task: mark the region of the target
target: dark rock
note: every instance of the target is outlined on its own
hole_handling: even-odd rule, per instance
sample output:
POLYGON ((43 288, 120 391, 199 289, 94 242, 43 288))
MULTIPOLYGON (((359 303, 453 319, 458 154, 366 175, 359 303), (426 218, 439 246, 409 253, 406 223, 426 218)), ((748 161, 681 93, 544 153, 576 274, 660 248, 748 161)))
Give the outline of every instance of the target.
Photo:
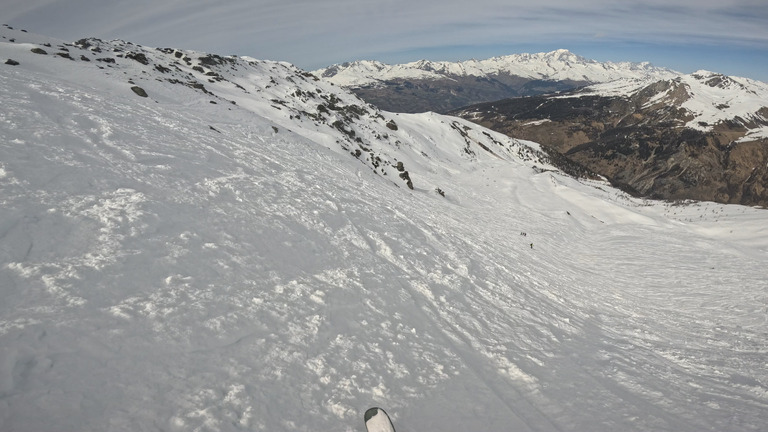
POLYGON ((412 181, 409 175, 408 171, 404 171, 399 174, 400 178, 406 181, 406 185, 410 188, 409 189, 413 190, 414 188, 412 181))
POLYGON ((225 63, 234 64, 236 59, 229 57, 231 58, 224 57, 217 55, 213 54, 209 54, 198 58, 200 64, 210 67, 213 66, 227 64, 225 63))
POLYGON ((141 53, 134 53, 133 52, 126 54, 125 57, 136 61, 144 65, 148 65, 149 61, 145 54, 141 53))
POLYGON ((148 97, 148 95, 144 89, 138 86, 132 86, 131 89, 135 94, 141 97, 148 97))
POLYGON ((79 40, 75 41, 74 45, 83 49, 87 49, 93 46, 90 40, 84 38, 79 40))

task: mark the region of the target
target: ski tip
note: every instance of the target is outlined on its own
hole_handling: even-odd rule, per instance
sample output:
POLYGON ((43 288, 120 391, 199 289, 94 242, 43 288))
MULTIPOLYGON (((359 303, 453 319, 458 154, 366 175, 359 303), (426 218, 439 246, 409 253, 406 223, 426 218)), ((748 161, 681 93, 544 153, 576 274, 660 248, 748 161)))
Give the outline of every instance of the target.
POLYGON ((376 407, 372 407, 365 412, 364 419, 367 432, 395 432, 394 427, 387 413, 383 409, 376 407))
POLYGON ((368 422, 370 419, 378 414, 379 410, 384 411, 383 409, 376 407, 372 407, 367 410, 364 415, 364 422, 368 422))

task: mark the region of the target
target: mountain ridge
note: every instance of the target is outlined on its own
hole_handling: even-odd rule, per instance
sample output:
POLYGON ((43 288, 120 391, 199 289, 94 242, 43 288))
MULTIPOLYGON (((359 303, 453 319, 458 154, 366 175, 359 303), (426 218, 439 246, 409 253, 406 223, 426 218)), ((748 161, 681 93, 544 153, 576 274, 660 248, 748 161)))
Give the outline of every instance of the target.
POLYGON ((768 174, 765 167, 768 162, 768 85, 762 82, 705 71, 654 82, 627 79, 589 86, 582 89, 557 95, 497 101, 457 110, 456 114, 510 135, 533 140, 603 176, 628 191, 661 199, 692 199, 768 206, 768 174))
POLYGON ((622 78, 650 79, 675 76, 675 72, 668 69, 655 67, 647 63, 602 63, 582 57, 563 49, 547 53, 529 54, 516 54, 483 60, 470 60, 459 62, 437 62, 425 60, 397 65, 389 65, 375 61, 361 61, 332 66, 312 72, 324 79, 349 89, 363 99, 385 110, 397 112, 446 112, 468 105, 511 97, 530 96, 571 90, 589 84, 610 81, 622 78))
MULTIPOLYGON (((672 104, 688 111, 690 120, 683 125, 689 128, 707 132, 712 130, 717 124, 729 121, 735 121, 747 129, 745 136, 738 139, 763 138, 768 137, 768 123, 765 114, 761 114, 761 110, 768 110, 768 84, 746 78, 727 76, 716 72, 700 70, 689 74, 682 74, 672 79, 659 80, 653 85, 666 88, 657 93, 645 103, 646 107, 656 104, 672 104)), ((641 91, 652 91, 647 82, 640 81, 618 80, 616 82, 593 85, 565 97, 579 97, 584 95, 631 97, 641 91)))
POLYGON ((383 81, 398 79, 437 79, 455 76, 470 76, 485 77, 489 75, 508 74, 530 79, 586 82, 591 83, 611 81, 621 78, 667 77, 678 73, 666 68, 656 67, 647 62, 636 63, 630 62, 598 62, 575 54, 565 49, 559 49, 551 52, 514 54, 481 60, 469 60, 456 62, 421 60, 408 63, 391 65, 375 61, 359 61, 335 65, 313 71, 317 75, 343 87, 353 87, 369 85, 382 85, 383 81))

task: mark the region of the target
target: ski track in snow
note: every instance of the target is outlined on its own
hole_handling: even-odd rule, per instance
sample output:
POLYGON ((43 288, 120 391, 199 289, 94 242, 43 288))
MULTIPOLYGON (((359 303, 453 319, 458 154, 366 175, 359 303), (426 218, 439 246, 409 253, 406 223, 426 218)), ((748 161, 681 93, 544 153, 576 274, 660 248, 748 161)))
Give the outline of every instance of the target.
POLYGON ((360 430, 366 407, 386 406, 398 430, 612 431, 617 430, 761 430, 768 419, 768 286, 764 274, 768 246, 765 210, 703 203, 680 206, 634 200, 600 183, 580 182, 507 156, 474 158, 439 151, 448 140, 472 140, 453 133, 449 118, 433 115, 396 115, 403 143, 421 143, 424 158, 402 154, 417 181, 413 192, 372 171, 355 159, 312 141, 312 127, 294 132, 246 109, 213 108, 181 93, 177 104, 106 96, 38 74, 2 73, 0 83, 4 101, 0 117, 0 290, 0 429, 10 431, 161 430, 165 431, 360 430), (445 189, 446 197, 435 194, 430 184, 445 189))

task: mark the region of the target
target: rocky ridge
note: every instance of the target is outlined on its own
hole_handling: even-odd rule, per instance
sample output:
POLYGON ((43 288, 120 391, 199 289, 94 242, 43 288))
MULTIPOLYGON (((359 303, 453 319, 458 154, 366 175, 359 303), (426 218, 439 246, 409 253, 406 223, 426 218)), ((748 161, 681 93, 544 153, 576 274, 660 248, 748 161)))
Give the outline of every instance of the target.
MULTIPOLYGON (((409 169, 446 153, 470 161, 488 157, 522 161, 540 166, 548 166, 548 158, 536 145, 493 133, 461 119, 430 114, 419 117, 404 117, 383 111, 349 92, 288 63, 235 56, 226 56, 169 48, 151 48, 120 40, 106 41, 94 38, 85 38, 69 43, 5 26, 0 29, 0 43, 4 43, 3 55, 8 57, 6 65, 12 71, 28 69, 68 78, 88 88, 94 86, 111 91, 116 98, 140 97, 159 104, 180 104, 185 107, 203 104, 227 111, 240 110, 247 116, 255 115, 273 122, 273 133, 291 135, 319 143, 334 151, 358 159, 364 166, 401 187, 437 189, 437 185, 419 184, 418 175, 409 169), (411 131, 408 125, 428 122, 443 130, 446 142, 461 142, 461 147, 438 146, 411 131)), ((221 125, 209 124, 207 128, 214 133, 227 133, 221 125)))
POLYGON ((768 206, 768 84, 744 78, 730 77, 707 71, 698 71, 691 74, 654 82, 642 80, 622 80, 593 86, 567 94, 510 99, 459 109, 456 114, 512 136, 532 140, 597 174, 604 176, 616 185, 640 195, 663 199, 691 199, 768 206))

